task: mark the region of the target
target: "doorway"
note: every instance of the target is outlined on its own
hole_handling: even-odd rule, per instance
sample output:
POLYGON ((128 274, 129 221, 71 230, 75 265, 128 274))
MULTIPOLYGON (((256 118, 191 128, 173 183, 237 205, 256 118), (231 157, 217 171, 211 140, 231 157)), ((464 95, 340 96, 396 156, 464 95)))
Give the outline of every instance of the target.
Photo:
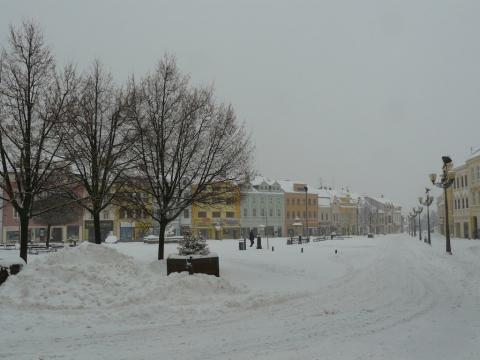
POLYGON ((472 223, 472 228, 473 232, 472 235, 473 239, 478 239, 479 233, 478 225, 478 221, 477 216, 473 216, 472 223))

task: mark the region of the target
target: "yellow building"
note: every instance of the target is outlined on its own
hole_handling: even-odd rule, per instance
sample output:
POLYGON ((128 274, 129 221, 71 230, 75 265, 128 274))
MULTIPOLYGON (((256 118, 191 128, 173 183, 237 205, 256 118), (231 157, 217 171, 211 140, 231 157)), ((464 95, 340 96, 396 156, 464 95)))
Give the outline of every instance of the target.
POLYGON ((206 239, 235 239, 239 238, 241 233, 240 220, 240 187, 227 183, 220 183, 209 185, 202 196, 206 201, 192 203, 192 232, 206 239))
MULTIPOLYGON (((442 193, 437 199, 437 204, 438 222, 439 232, 443 235, 445 235, 445 213, 444 194, 442 189, 442 193)), ((453 237, 454 232, 453 209, 454 205, 453 196, 453 191, 452 187, 447 189, 448 205, 448 213, 449 221, 450 233, 453 237)))
POLYGON ((284 227, 287 236, 301 235, 305 236, 310 235, 314 235, 317 233, 318 225, 318 195, 315 189, 309 188, 306 183, 286 180, 278 181, 284 193, 285 215, 285 223, 284 227))
POLYGON ((466 163, 468 178, 469 201, 469 228, 470 232, 469 235, 471 238, 478 239, 480 236, 480 149, 473 153, 472 153, 469 159, 467 159, 466 163))
POLYGON ((338 200, 339 220, 338 224, 340 233, 344 235, 350 235, 358 233, 358 216, 359 212, 358 205, 358 198, 353 198, 351 194, 347 192, 340 192, 336 197, 337 202, 338 200))
POLYGON ((114 219, 114 234, 118 237, 120 241, 127 241, 142 240, 145 235, 147 235, 153 224, 153 220, 149 214, 152 209, 152 200, 146 193, 135 191, 135 189, 125 191, 118 205, 113 207, 114 219))

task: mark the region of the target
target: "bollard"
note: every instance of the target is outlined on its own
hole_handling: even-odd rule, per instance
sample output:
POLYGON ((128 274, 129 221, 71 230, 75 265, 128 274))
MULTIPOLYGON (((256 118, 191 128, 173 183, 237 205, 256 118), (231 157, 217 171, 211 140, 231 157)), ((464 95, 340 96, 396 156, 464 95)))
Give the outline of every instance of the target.
POLYGON ((272 246, 272 253, 274 250, 274 246, 272 246))
POLYGON ((301 253, 303 253, 303 246, 301 249, 301 253))
POLYGON ((186 267, 188 271, 189 274, 192 275, 193 275, 193 266, 192 262, 193 258, 191 255, 189 259, 186 259, 186 267))
POLYGON ((337 249, 335 249, 335 254, 337 254, 337 249))
POLYGON ((246 246, 245 239, 242 240, 244 241, 239 241, 239 248, 240 252, 242 250, 246 250, 246 246))
POLYGON ((302 244, 302 238, 300 234, 299 238, 299 242, 297 243, 302 244))
POLYGON ((259 234, 257 237, 257 249, 262 249, 261 238, 259 234))

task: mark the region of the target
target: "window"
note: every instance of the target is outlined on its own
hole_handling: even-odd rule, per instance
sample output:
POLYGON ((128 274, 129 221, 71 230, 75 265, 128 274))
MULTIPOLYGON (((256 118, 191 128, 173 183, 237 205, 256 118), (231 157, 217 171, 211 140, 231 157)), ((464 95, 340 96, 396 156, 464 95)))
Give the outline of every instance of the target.
POLYGON ((286 202, 287 205, 290 205, 290 199, 287 199, 286 202))
POLYGON ((461 180, 461 186, 463 189, 464 185, 464 178, 462 175, 461 180))
POLYGON ((297 199, 297 205, 300 205, 300 199, 297 198, 296 201, 297 199))
POLYGON ((272 217, 273 217, 273 210, 271 207, 269 211, 269 216, 272 217))
POLYGON ((308 199, 308 205, 311 205, 311 199, 308 199))
POLYGON ((185 218, 189 218, 189 209, 185 209, 183 213, 183 217, 185 218))
POLYGON ((278 207, 277 209, 277 216, 280 217, 281 215, 280 209, 278 207))
POLYGON ((229 218, 235 218, 235 212, 229 211, 226 212, 226 217, 229 218))
POLYGON ((213 212, 212 213, 212 218, 219 218, 221 217, 221 213, 217 211, 213 212))
POLYGON ((207 217, 207 213, 204 211, 199 211, 198 214, 198 218, 205 218, 207 217))
POLYGON ((256 214, 256 209, 255 207, 252 211, 252 214, 255 218, 256 214))
POLYGON ((462 199, 462 209, 466 208, 465 207, 465 201, 463 197, 462 199))
POLYGON ((265 216, 265 210, 263 207, 261 210, 261 215, 262 217, 265 216))
POLYGON ((304 220, 306 217, 306 213, 307 212, 303 211, 303 216, 304 220))
POLYGON ((311 211, 308 211, 308 218, 309 218, 313 217, 311 215, 311 211))
POLYGON ((235 199, 232 197, 228 197, 226 200, 226 204, 229 205, 233 205, 235 203, 235 199))
POLYGON ((290 213, 288 210, 287 212, 286 216, 287 214, 287 219, 291 218, 290 217, 290 213))
POLYGON ((141 209, 137 209, 136 212, 136 219, 142 219, 146 218, 146 216, 145 212, 141 209))
POLYGON ((110 211, 107 210, 103 211, 103 218, 104 220, 108 220, 109 218, 109 212, 110 211))
POLYGON ((300 218, 301 216, 300 211, 297 211, 297 217, 300 218))
POLYGON ((321 217, 322 222, 324 219, 324 215, 322 212, 321 217))
POLYGON ((466 206, 467 210, 469 207, 468 202, 468 198, 466 198, 466 206))
POLYGON ((247 208, 244 208, 244 217, 247 217, 248 216, 248 212, 247 208))

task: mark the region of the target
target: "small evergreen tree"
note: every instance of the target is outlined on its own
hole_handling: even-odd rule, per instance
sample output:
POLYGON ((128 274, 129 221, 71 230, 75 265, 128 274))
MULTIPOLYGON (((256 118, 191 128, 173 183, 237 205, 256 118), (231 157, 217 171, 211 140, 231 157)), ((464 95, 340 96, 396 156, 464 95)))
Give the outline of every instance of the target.
POLYGON ((178 249, 179 255, 208 255, 210 251, 209 252, 208 246, 205 239, 201 238, 189 233, 186 233, 183 239, 179 243, 178 249))

